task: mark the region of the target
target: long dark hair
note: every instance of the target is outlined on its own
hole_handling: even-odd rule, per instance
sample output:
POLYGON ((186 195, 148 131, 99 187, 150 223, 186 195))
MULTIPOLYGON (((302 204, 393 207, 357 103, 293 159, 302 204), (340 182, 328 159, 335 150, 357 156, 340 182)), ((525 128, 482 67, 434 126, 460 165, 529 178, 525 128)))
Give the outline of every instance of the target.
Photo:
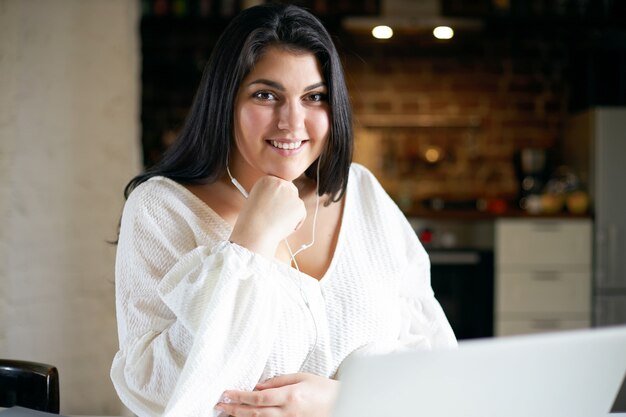
POLYGON ((317 164, 321 160, 319 183, 319 194, 329 193, 336 202, 345 193, 353 146, 352 113, 340 59, 330 36, 320 21, 307 11, 292 5, 265 4, 246 9, 233 19, 219 38, 206 66, 189 114, 179 136, 156 165, 131 180, 123 190, 126 198, 136 186, 154 176, 161 175, 184 184, 210 183, 216 181, 225 173, 227 158, 233 145, 234 103, 240 84, 269 45, 281 46, 291 50, 313 53, 319 61, 328 90, 328 98, 331 111, 329 136, 321 156, 304 172, 308 177, 315 178, 317 164))

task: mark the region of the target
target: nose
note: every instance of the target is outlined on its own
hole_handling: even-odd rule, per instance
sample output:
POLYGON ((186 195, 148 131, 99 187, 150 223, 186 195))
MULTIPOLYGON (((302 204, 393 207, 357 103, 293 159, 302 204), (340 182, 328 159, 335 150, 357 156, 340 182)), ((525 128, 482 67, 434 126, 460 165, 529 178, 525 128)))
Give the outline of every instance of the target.
POLYGON ((305 115, 305 110, 299 101, 287 101, 279 108, 278 121, 278 128, 281 130, 286 130, 293 133, 304 127, 305 115))

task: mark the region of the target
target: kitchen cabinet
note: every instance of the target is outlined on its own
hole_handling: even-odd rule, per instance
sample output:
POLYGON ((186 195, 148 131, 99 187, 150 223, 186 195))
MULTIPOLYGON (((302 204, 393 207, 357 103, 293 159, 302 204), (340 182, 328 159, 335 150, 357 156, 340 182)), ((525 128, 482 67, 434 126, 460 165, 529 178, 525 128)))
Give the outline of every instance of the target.
POLYGON ((496 220, 495 229, 495 285, 494 326, 496 336, 533 333, 591 327, 592 251, 592 223, 590 219, 548 219, 504 218, 496 220))

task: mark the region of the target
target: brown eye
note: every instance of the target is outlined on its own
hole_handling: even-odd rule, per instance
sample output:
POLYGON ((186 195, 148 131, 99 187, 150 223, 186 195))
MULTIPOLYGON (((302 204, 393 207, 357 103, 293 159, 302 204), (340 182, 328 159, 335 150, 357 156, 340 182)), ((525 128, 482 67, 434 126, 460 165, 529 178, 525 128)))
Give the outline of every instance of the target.
POLYGON ((275 100, 276 98, 274 94, 270 92, 264 91, 258 91, 260 92, 255 92, 253 95, 254 98, 263 101, 268 101, 275 100))
POLYGON ((308 99, 309 101, 318 102, 327 101, 327 94, 321 93, 314 93, 310 95, 309 94, 308 99))

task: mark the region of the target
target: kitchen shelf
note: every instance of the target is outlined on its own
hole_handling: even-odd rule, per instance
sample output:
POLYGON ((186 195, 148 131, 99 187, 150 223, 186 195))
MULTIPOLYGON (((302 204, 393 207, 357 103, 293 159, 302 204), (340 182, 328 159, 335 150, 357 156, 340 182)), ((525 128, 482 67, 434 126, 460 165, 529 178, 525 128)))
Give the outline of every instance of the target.
POLYGON ((503 186, 494 182, 506 182, 513 172, 502 160, 491 166, 485 165, 484 156, 479 144, 484 123, 484 117, 474 114, 453 115, 437 114, 382 114, 372 113, 355 115, 356 139, 354 160, 368 167, 374 174, 388 193, 400 202, 400 206, 408 210, 424 199, 439 198, 446 200, 493 198, 514 199, 517 187, 510 181, 503 186), (452 176, 456 177, 454 181, 447 180, 452 176))
POLYGON ((482 118, 474 115, 462 116, 430 115, 388 114, 362 114, 354 117, 356 124, 366 128, 480 128, 482 124, 482 118))

